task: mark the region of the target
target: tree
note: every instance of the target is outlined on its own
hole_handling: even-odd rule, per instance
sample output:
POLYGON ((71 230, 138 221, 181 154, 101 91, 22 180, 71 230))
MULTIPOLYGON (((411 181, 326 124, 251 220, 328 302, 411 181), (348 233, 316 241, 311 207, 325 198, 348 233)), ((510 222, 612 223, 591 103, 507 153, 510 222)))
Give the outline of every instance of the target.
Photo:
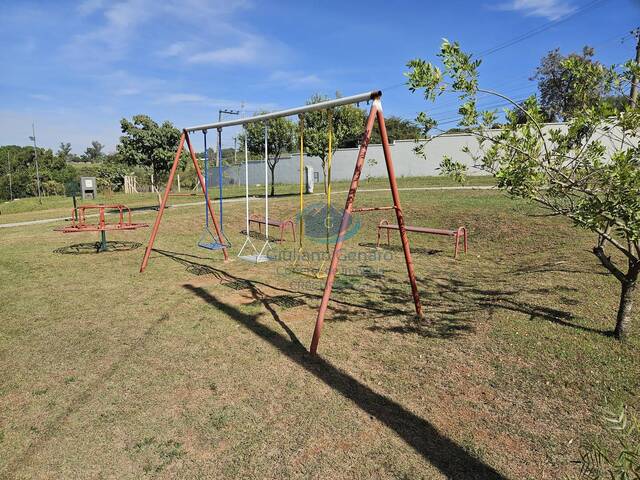
MULTIPOLYGON (((312 156, 316 156, 321 159, 324 176, 325 193, 327 189, 327 167, 329 134, 329 115, 331 115, 332 129, 332 153, 338 148, 343 148, 358 145, 364 129, 364 121, 363 112, 358 108, 352 105, 346 105, 332 109, 330 112, 320 110, 304 113, 304 140, 305 152, 312 156)), ((315 94, 306 104, 313 104, 328 100, 328 97, 315 94)))
MULTIPOLYGON (((385 124, 389 140, 391 143, 397 140, 417 140, 420 136, 420 129, 416 123, 410 120, 401 118, 397 116, 385 117, 385 124)), ((371 143, 381 143, 381 137, 378 129, 374 129, 371 136, 371 143)), ((363 116, 365 115, 363 111, 363 116)))
POLYGON ((103 160, 104 156, 103 150, 104 146, 98 141, 91 141, 91 146, 87 147, 83 156, 85 161, 95 163, 103 160))
POLYGON ((71 154, 71 148, 72 150, 71 143, 60 142, 59 148, 56 154, 59 158, 66 162, 69 158, 71 154))
MULTIPOLYGON (((10 194, 8 173, 11 172, 11 189, 15 198, 33 196, 37 195, 35 167, 35 157, 33 147, 4 146, 0 148, 0 159, 4 159, 4 162, 0 161, 0 171, 2 175, 0 179, 0 199, 10 199, 10 194), (10 162, 10 168, 6 161, 8 157, 10 162)), ((49 195, 64 193, 66 185, 77 180, 77 171, 58 156, 53 154, 52 149, 38 148, 39 171, 41 180, 41 187, 44 194, 49 195)))
MULTIPOLYGON (((500 93, 478 87, 478 68, 481 63, 462 51, 457 43, 451 43, 445 40, 438 55, 442 59, 443 69, 419 59, 409 61, 408 84, 411 91, 423 90, 425 100, 433 101, 445 91, 452 90, 460 96, 460 125, 470 129, 478 140, 478 153, 467 150, 477 167, 494 174, 500 187, 513 196, 532 200, 553 215, 562 215, 572 220, 575 225, 593 232, 595 239, 592 251, 599 261, 622 284, 614 334, 617 339, 624 339, 630 332, 634 296, 640 271, 640 151, 638 145, 640 134, 640 109, 628 103, 622 110, 616 110, 606 98, 593 96, 593 85, 608 85, 624 96, 623 87, 633 75, 640 73, 640 66, 630 61, 620 66, 605 67, 596 63, 569 56, 560 65, 569 78, 588 80, 571 82, 571 115, 565 128, 542 127, 545 117, 543 106, 532 96, 522 106, 500 93), (506 111, 506 122, 496 131, 488 130, 497 118, 497 111, 477 111, 477 93, 495 95, 510 102, 527 117, 522 124, 512 111, 506 111), (615 259, 607 253, 608 248, 615 252, 615 259)), ((441 164, 443 173, 463 178, 467 167, 445 156, 441 164)), ((425 112, 418 116, 421 127, 429 130, 436 124, 425 112)))
MULTIPOLYGON (((293 150, 295 143, 296 127, 294 123, 286 118, 282 117, 267 121, 268 155, 267 163, 271 174, 271 196, 275 195, 275 170, 282 154, 293 150)), ((263 123, 250 123, 246 125, 247 145, 248 151, 253 154, 259 156, 264 156, 265 127, 263 123)), ((240 145, 244 145, 244 136, 241 136, 240 145)))
POLYGON ((587 106, 597 104, 612 88, 608 77, 597 73, 604 70, 604 66, 599 62, 593 60, 594 49, 585 45, 581 54, 572 53, 567 56, 562 55, 559 49, 552 50, 543 58, 532 80, 538 80, 538 87, 540 98, 540 105, 546 121, 566 120, 587 106))
MULTIPOLYGON (((167 121, 159 125, 146 115, 135 115, 130 122, 126 119, 121 119, 121 129, 123 134, 117 147, 117 153, 123 163, 133 166, 143 166, 151 169, 153 176, 153 187, 158 180, 169 172, 178 147, 181 134, 179 130, 167 121)), ((183 151, 181 159, 181 168, 186 167, 187 153, 183 151)))

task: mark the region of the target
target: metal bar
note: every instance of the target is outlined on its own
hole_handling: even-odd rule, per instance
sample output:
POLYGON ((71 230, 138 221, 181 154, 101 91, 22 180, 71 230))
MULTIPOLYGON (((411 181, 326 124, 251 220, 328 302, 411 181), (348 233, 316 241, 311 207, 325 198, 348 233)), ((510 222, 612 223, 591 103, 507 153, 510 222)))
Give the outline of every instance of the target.
POLYGON ((245 200, 246 222, 246 234, 249 238, 249 231, 250 225, 249 220, 249 185, 248 154, 248 144, 247 142, 248 132, 245 128, 244 137, 245 161, 245 200))
POLYGON ((383 206, 381 207, 365 207, 357 208, 353 209, 353 213, 358 212, 358 213, 363 212, 377 211, 386 210, 391 210, 395 209, 395 206, 383 206))
POLYGON ((400 202, 400 197, 397 184, 385 122, 383 111, 379 100, 375 100, 374 106, 378 105, 377 112, 377 118, 389 180, 394 205, 407 269, 409 279, 417 317, 422 318, 422 311, 420 301, 410 249, 408 238, 406 232, 403 214, 400 202))
POLYGON ((208 156, 207 135, 207 131, 205 130, 203 131, 204 147, 204 176, 205 188, 204 186, 205 204, 204 208, 205 210, 205 226, 208 230, 209 223, 208 208, 209 197, 208 196, 209 187, 208 189, 208 176, 209 178, 208 169, 208 156))
POLYGON ((269 181, 268 176, 268 127, 265 123, 264 134, 264 164, 265 186, 265 233, 266 241, 269 242, 269 213, 268 190, 269 181))
POLYGON ((333 252, 329 269, 327 276, 323 295, 317 317, 313 336, 310 348, 311 354, 316 354, 322 330, 323 324, 338 266, 339 257, 343 244, 345 234, 348 227, 354 201, 370 138, 377 111, 379 107, 379 102, 375 101, 371 107, 367 121, 363 139, 359 151, 353 175, 342 218, 339 232, 333 252))
POLYGON ((200 125, 186 128, 186 132, 200 131, 215 128, 222 128, 264 121, 276 118, 291 116, 302 113, 318 110, 328 109, 344 105, 373 100, 382 96, 382 92, 379 90, 372 91, 347 97, 343 97, 303 106, 259 115, 251 117, 200 125))
MULTIPOLYGON (((192 147, 188 133, 185 132, 185 138, 188 149, 202 188, 204 189, 205 181, 203 177, 196 158, 194 149, 192 147)), ((215 231, 218 238, 219 244, 226 245, 223 239, 218 222, 215 216, 211 204, 210 199, 204 191, 206 200, 206 206, 208 207, 209 213, 213 222, 215 231)), ((225 245, 222 249, 225 261, 228 260, 228 253, 225 245)))
POLYGON ((158 213, 156 217, 149 241, 141 265, 140 270, 141 274, 146 268, 149 258, 159 227, 166 205, 174 178, 184 146, 186 136, 186 132, 183 132, 181 136, 178 149, 176 153, 162 200, 158 213))
POLYGON ((222 154, 222 129, 217 129, 217 147, 218 175, 219 197, 219 215, 221 232, 224 234, 223 209, 223 177, 222 154))

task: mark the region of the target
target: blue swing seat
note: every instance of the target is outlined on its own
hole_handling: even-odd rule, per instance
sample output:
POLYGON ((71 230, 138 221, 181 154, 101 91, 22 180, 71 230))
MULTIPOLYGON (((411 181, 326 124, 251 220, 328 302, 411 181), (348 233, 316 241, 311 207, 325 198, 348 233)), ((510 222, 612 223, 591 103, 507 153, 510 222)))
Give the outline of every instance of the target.
POLYGON ((204 248, 210 250, 215 250, 224 249, 229 247, 229 245, 217 242, 199 242, 198 245, 200 248, 204 248))
POLYGON ((208 226, 205 226, 204 230, 198 242, 198 247, 210 250, 218 250, 227 248, 231 247, 231 242, 229 242, 226 236, 221 231, 224 242, 220 242, 218 238, 213 233, 208 226))

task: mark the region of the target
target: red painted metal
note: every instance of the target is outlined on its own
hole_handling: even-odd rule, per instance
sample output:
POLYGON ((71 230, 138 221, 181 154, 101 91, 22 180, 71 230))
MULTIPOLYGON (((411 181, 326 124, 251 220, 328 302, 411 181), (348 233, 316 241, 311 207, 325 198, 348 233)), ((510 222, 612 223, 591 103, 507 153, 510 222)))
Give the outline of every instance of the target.
MULTIPOLYGON (((463 226, 459 227, 455 230, 438 229, 425 227, 405 226, 405 230, 408 232, 412 232, 430 234, 448 236, 453 236, 455 241, 454 252, 454 260, 457 256, 459 251, 459 242, 460 238, 463 238, 464 253, 466 254, 468 246, 467 237, 467 229, 463 226)), ((399 230, 398 225, 390 224, 387 219, 382 219, 378 225, 377 230, 377 242, 376 246, 379 247, 381 238, 381 230, 386 230, 387 236, 387 244, 390 245, 390 230, 399 230)))
POLYGON ((132 223, 132 216, 130 208, 122 204, 118 204, 108 205, 101 204, 97 205, 83 205, 72 210, 71 220, 71 224, 54 230, 64 233, 91 232, 126 230, 133 230, 149 226, 145 223, 132 223), (119 219, 117 223, 108 223, 105 219, 105 210, 117 210, 119 214, 119 219), (98 210, 98 224, 87 223, 87 210, 98 210), (127 215, 125 220, 125 210, 127 215))
MULTIPOLYGON (((174 159, 158 213, 156 217, 149 241, 140 268, 140 272, 145 271, 149 259, 166 205, 170 194, 177 168, 180 162, 180 158, 186 141, 188 149, 195 168, 204 194, 204 179, 202 175, 196 158, 192 148, 188 134, 183 130, 176 155, 174 159)), ((211 202, 208 200, 208 210, 213 220, 215 229, 219 239, 222 243, 219 227, 211 206, 211 202)), ((223 249, 224 259, 228 260, 228 254, 226 248, 223 249)))
POLYGON ((349 191, 347 197, 338 237, 335 245, 315 326, 310 349, 311 354, 316 354, 333 285, 337 271, 340 254, 353 209, 353 205, 374 123, 377 118, 382 140, 385 158, 394 205, 393 207, 373 207, 379 209, 395 209, 398 218, 398 222, 402 227, 400 231, 403 242, 403 248, 417 316, 422 316, 419 296, 407 237, 404 228, 404 224, 397 185, 384 119, 379 98, 373 101, 368 117, 362 142, 359 151, 349 191))
POLYGON ((379 211, 388 210, 392 210, 396 208, 395 206, 382 206, 380 207, 365 207, 355 208, 351 211, 355 213, 357 212, 359 213, 362 212, 379 211))
POLYGON ((170 173, 168 180, 158 213, 155 220, 147 247, 144 254, 140 269, 141 274, 145 270, 152 250, 159 227, 171 189, 177 168, 180 162, 180 158, 184 147, 186 132, 183 131, 170 173))
MULTIPOLYGON (((283 221, 279 221, 271 219, 269 219, 268 224, 278 228, 280 232, 280 237, 279 241, 282 243, 284 240, 284 233, 287 226, 289 226, 291 230, 293 237, 293 242, 296 242, 295 227, 294 223, 291 219, 287 219, 283 221)), ((264 218, 256 214, 252 214, 249 219, 249 228, 253 222, 258 225, 259 231, 261 234, 261 225, 267 223, 264 218)))
POLYGON ((406 234, 405 225, 395 173, 388 136, 386 128, 384 116, 381 108, 377 110, 377 118, 389 180, 397 220, 409 279, 411 286, 412 294, 417 318, 423 318, 419 294, 412 260, 408 238, 406 234))

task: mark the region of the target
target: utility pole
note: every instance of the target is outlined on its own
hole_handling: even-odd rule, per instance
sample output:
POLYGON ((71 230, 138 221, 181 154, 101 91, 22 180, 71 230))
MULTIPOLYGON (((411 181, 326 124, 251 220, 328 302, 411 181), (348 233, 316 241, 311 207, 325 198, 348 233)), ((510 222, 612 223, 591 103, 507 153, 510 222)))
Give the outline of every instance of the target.
POLYGON ((37 191, 39 203, 42 203, 41 198, 41 189, 39 172, 38 159, 36 140, 35 131, 35 125, 36 124, 32 123, 32 131, 33 135, 28 138, 33 141, 34 146, 35 164, 36 169, 37 187, 37 191))
POLYGON ((7 150, 7 155, 8 175, 9 179, 10 195, 10 199, 13 200, 12 187, 11 167, 9 153, 7 150))
MULTIPOLYGON (((240 111, 238 110, 223 109, 219 109, 219 117, 218 121, 220 122, 222 120, 222 116, 223 114, 232 115, 240 115, 240 111)), ((220 153, 216 152, 216 167, 220 166, 219 165, 220 159, 220 153)))
MULTIPOLYGON (((638 91, 638 83, 640 80, 635 74, 632 79, 630 94, 632 107, 635 107, 637 103, 638 91)), ((636 52, 635 61, 637 65, 640 65, 640 28, 636 28, 630 33, 636 37, 636 52)))

